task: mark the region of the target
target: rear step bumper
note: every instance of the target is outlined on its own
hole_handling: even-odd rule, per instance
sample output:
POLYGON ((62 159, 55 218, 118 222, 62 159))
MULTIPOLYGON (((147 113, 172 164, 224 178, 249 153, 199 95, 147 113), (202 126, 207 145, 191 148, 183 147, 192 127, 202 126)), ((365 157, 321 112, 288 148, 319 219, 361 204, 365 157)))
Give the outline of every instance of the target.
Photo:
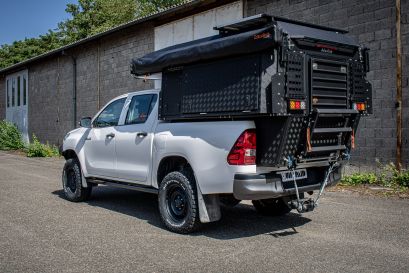
POLYGON ((323 156, 325 155, 329 158, 337 158, 336 154, 340 155, 346 151, 348 153, 354 146, 354 134, 359 122, 359 111, 352 109, 314 109, 310 117, 307 134, 307 148, 303 155, 308 159, 310 157, 323 156))
MULTIPOLYGON (((274 173, 267 174, 236 174, 234 178, 233 190, 233 194, 236 199, 243 200, 256 200, 282 197, 294 195, 296 192, 292 183, 294 182, 283 182, 286 183, 291 183, 291 187, 284 186, 280 177, 274 173)), ((320 189, 321 183, 322 181, 307 182, 308 185, 302 186, 298 186, 299 193, 311 191, 320 189)), ((341 166, 331 174, 328 186, 334 185, 341 180, 341 166)))

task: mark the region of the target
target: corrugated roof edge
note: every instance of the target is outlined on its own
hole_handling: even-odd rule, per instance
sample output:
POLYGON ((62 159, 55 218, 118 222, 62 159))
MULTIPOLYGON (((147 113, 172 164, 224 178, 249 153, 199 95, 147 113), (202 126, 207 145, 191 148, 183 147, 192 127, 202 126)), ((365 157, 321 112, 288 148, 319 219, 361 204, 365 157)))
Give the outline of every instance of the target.
POLYGON ((136 19, 120 25, 103 32, 84 38, 75 42, 33 57, 0 70, 0 75, 3 74, 3 76, 7 72, 29 64, 33 62, 56 54, 63 51, 77 46, 110 34, 117 31, 142 23, 179 10, 186 8, 200 2, 204 2, 201 0, 186 0, 181 3, 168 8, 146 16, 137 18, 136 19))

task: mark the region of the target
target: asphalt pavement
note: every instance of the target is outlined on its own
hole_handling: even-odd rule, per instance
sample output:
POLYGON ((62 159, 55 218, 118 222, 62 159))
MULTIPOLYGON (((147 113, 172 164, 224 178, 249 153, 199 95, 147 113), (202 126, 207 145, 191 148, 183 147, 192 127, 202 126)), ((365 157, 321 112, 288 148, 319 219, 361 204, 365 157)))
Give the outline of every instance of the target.
POLYGON ((101 186, 96 188, 90 201, 82 203, 70 203, 63 198, 61 188, 61 170, 64 162, 60 159, 32 159, 17 155, 0 152, 0 272, 224 272, 409 272, 409 199, 403 200, 361 196, 354 194, 331 192, 325 194, 317 210, 301 215, 295 213, 275 218, 263 217, 257 214, 249 201, 234 208, 222 210, 223 216, 221 221, 206 225, 199 231, 190 235, 180 235, 169 232, 161 224, 155 195, 101 186))

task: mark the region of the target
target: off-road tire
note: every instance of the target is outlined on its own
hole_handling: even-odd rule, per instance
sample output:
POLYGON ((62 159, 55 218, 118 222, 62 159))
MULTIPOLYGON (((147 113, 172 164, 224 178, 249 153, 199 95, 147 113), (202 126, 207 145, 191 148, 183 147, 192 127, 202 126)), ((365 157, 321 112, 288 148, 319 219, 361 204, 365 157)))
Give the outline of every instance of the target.
POLYGON ((256 211, 262 215, 269 216, 281 216, 289 213, 292 209, 284 202, 282 198, 275 198, 277 199, 272 199, 254 200, 252 201, 254 208, 255 206, 256 211))
POLYGON ((70 201, 75 202, 80 202, 85 201, 89 199, 92 191, 92 185, 88 183, 87 187, 83 187, 82 182, 82 176, 81 169, 79 161, 75 158, 67 159, 64 166, 62 176, 62 182, 64 193, 65 198, 70 201))
POLYGON ((165 176, 160 185, 159 190, 158 200, 161 219, 164 224, 170 231, 185 234, 197 230, 201 223, 200 223, 196 184, 193 174, 190 170, 183 170, 181 171, 175 171, 170 173, 165 176))

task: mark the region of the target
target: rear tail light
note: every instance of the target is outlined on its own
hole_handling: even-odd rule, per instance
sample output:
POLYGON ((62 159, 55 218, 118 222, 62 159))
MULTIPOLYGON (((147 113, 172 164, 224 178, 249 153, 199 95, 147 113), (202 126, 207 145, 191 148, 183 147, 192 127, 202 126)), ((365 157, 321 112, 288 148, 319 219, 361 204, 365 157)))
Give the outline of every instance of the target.
POLYGON ((292 100, 291 99, 289 103, 290 107, 289 105, 290 110, 304 110, 306 109, 306 105, 305 101, 292 100))
POLYGON ((353 109, 360 111, 365 111, 366 109, 366 104, 364 103, 353 103, 353 109))
POLYGON ((227 158, 227 162, 231 165, 251 165, 256 164, 256 129, 251 129, 243 132, 240 136, 236 141, 229 154, 227 158))

